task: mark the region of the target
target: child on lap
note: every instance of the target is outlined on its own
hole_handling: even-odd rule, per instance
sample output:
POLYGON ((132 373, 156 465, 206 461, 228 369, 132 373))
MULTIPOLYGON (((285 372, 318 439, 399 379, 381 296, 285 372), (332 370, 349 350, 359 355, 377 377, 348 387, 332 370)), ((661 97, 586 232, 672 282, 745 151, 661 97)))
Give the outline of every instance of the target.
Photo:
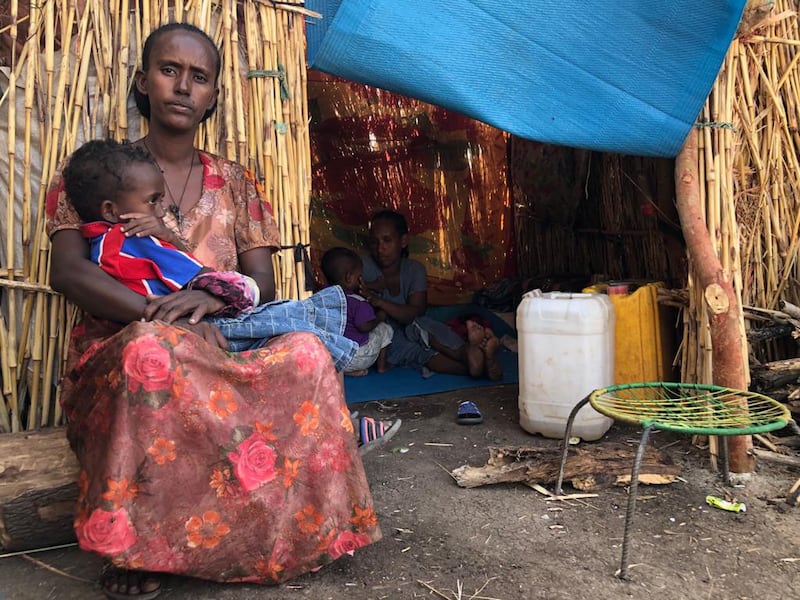
POLYGON ((90 244, 90 259, 129 288, 142 295, 164 295, 184 288, 203 290, 224 301, 222 308, 206 319, 220 329, 232 351, 250 350, 261 346, 272 337, 293 331, 308 331, 316 334, 329 350, 338 371, 348 368, 358 345, 344 336, 345 299, 342 290, 335 286, 303 301, 278 301, 259 305, 258 285, 251 278, 233 271, 217 272, 206 268, 186 251, 177 236, 164 225, 162 201, 165 190, 163 176, 149 153, 143 148, 110 140, 87 142, 73 154, 63 172, 66 191, 83 222, 80 230, 90 244))
POLYGON ((360 345, 345 374, 352 376, 364 376, 374 363, 379 374, 389 369, 386 358, 387 348, 392 342, 393 329, 385 321, 385 313, 377 314, 368 301, 357 293, 362 283, 362 261, 356 253, 349 249, 337 246, 326 251, 320 265, 329 285, 340 285, 345 292, 347 301, 347 322, 344 335, 360 345))

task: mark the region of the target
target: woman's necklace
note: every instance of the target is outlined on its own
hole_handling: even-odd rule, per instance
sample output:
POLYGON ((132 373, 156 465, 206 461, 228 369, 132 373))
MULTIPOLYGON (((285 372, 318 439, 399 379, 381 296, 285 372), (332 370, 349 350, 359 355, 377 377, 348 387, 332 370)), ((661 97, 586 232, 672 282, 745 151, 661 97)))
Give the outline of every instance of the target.
MULTIPOLYGON (((168 207, 169 212, 173 215, 180 230, 182 228, 184 216, 181 207, 195 163, 195 159, 197 151, 193 150, 191 160, 180 196, 176 202, 166 177, 164 177, 164 181, 165 187, 170 199, 170 204, 168 207)), ((143 143, 145 147, 151 155, 162 173, 164 175, 164 170, 160 165, 154 154, 148 144, 145 137, 143 143)))

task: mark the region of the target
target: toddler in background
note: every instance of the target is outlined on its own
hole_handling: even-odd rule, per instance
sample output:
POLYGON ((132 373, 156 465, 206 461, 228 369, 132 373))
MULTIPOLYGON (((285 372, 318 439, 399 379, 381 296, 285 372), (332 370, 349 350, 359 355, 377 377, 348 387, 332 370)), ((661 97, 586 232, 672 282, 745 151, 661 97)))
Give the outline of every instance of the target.
POLYGON ((358 343, 359 347, 345 374, 352 376, 365 376, 371 366, 375 364, 377 372, 382 373, 388 370, 389 366, 386 358, 387 348, 391 343, 393 335, 393 328, 384 321, 386 316, 382 312, 377 314, 368 301, 357 293, 362 284, 362 261, 354 251, 343 247, 334 247, 325 252, 322 258, 321 267, 329 285, 339 285, 344 290, 347 303, 347 316, 344 336, 358 343))

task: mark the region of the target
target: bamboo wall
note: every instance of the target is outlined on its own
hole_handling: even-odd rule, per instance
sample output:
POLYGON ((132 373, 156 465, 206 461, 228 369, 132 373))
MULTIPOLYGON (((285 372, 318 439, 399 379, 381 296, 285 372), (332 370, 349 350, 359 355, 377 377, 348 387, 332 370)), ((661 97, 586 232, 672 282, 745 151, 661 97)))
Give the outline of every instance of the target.
MULTIPOLYGON (((701 187, 707 225, 726 277, 730 278, 743 306, 778 310, 782 299, 796 305, 800 297, 800 267, 798 263, 800 214, 800 132, 798 128, 798 102, 800 87, 800 32, 798 25, 799 2, 790 0, 759 0, 748 4, 744 17, 700 118, 699 167, 705 185, 701 187)), ((684 343, 682 349, 682 376, 685 381, 712 382, 711 351, 708 317, 700 289, 693 286, 694 273, 689 270, 689 307, 684 313, 684 343)), ((744 355, 769 360, 785 358, 786 347, 773 345, 747 348, 745 324, 742 320, 742 343, 745 348, 744 355)), ((795 346, 789 349, 792 358, 797 354, 795 346)))
POLYGON ((187 21, 208 32, 222 50, 222 68, 218 111, 200 128, 198 146, 247 165, 264 185, 279 224, 283 249, 274 256, 278 295, 288 298, 307 297, 302 264, 294 262, 296 246, 308 247, 308 200, 310 196, 310 167, 306 89, 304 18, 314 15, 302 7, 302 0, 187 0, 175 3, 162 0, 35 0, 10 0, 8 19, 0 23, 0 50, 7 68, 0 79, 0 146, 9 145, 8 164, 0 163, 0 385, 0 432, 11 432, 61 423, 57 382, 76 311, 48 287, 49 244, 44 231, 43 205, 46 185, 58 163, 84 140, 105 136, 135 139, 145 132, 146 124, 130 109, 129 92, 144 40, 151 30, 169 21, 187 21))
POLYGON ((674 161, 594 152, 512 138, 510 169, 515 210, 515 228, 520 276, 531 279, 531 286, 578 291, 595 280, 643 279, 661 281, 670 286, 681 287, 686 279, 685 249, 674 203, 674 161))

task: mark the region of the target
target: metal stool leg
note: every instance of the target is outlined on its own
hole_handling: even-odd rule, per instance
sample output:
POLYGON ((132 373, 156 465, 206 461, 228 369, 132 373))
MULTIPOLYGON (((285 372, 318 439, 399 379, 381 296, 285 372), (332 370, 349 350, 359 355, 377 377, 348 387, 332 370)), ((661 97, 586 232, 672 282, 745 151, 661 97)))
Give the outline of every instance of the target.
POLYGON ((626 515, 622 551, 621 564, 618 576, 621 579, 627 579, 630 528, 634 520, 635 506, 638 489, 638 479, 640 466, 652 427, 648 425, 644 429, 636 455, 631 474, 630 486, 628 503, 626 515))
POLYGON ((721 452, 721 461, 722 465, 723 481, 725 485, 731 485, 729 466, 728 443, 727 436, 722 436, 718 436, 720 440, 721 452))
POLYGON ((574 421, 578 412, 589 402, 590 395, 588 395, 578 403, 572 410, 567 421, 562 447, 562 457, 556 486, 554 491, 557 496, 562 494, 562 487, 564 471, 568 452, 570 435, 574 421))

